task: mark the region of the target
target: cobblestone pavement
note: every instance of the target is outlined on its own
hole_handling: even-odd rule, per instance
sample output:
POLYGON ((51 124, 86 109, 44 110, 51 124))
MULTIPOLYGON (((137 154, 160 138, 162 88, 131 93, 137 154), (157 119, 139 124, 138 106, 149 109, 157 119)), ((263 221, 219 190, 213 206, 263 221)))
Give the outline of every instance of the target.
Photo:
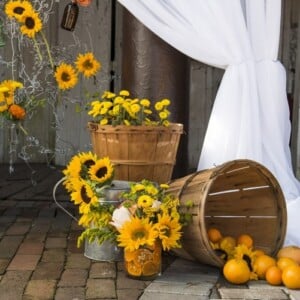
MULTIPOLYGON (((288 290, 283 287, 272 287, 264 281, 254 281, 242 286, 231 285, 226 282, 220 273, 219 269, 186 260, 167 254, 163 255, 163 275, 151 282, 130 279, 125 274, 122 261, 118 262, 105 262, 92 260, 84 256, 84 249, 76 247, 77 239, 82 230, 73 219, 66 215, 53 201, 52 194, 53 183, 57 178, 51 180, 47 171, 42 177, 47 179, 47 185, 42 181, 33 187, 27 188, 24 180, 14 181, 8 183, 0 180, 0 300, 41 300, 45 299, 66 300, 98 299, 141 300, 180 300, 185 297, 189 300, 239 299, 274 300, 300 300, 300 290, 288 290)), ((68 211, 75 215, 74 206, 64 196, 60 194, 63 205, 68 211)))

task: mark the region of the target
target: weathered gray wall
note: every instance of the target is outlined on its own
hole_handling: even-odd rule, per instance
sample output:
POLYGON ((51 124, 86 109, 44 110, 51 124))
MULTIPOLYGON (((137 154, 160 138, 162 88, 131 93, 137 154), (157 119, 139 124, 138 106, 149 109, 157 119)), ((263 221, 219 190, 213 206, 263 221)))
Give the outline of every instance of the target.
MULTIPOLYGON (((91 8, 80 8, 80 13, 74 34, 63 30, 59 26, 63 9, 69 0, 60 0, 56 4, 56 13, 51 16, 51 25, 47 30, 48 36, 52 43, 63 49, 76 41, 80 41, 77 48, 73 48, 74 54, 78 51, 92 50, 101 62, 103 68, 97 77, 96 82, 81 82, 70 95, 77 102, 83 94, 85 89, 104 91, 109 88, 111 81, 111 71, 114 75, 114 86, 116 90, 122 88, 122 7, 117 3, 114 8, 112 0, 93 0, 91 8), (114 51, 115 56, 111 58, 111 48, 112 28, 111 24, 112 8, 116 10, 116 20, 114 51)), ((38 118, 29 122, 34 134, 46 148, 55 149, 55 163, 64 165, 76 151, 81 150, 85 151, 91 149, 89 135, 86 129, 87 116, 85 112, 75 113, 75 104, 64 102, 57 106, 57 115, 61 121, 57 128, 52 128, 53 115, 46 110, 42 110, 38 118)), ((189 59, 190 79, 189 98, 185 100, 189 103, 188 142, 188 157, 187 166, 191 173, 197 166, 206 129, 214 99, 224 70, 217 69, 189 59)), ((287 70, 287 90, 293 106, 293 117, 291 146, 293 161, 296 172, 300 174, 300 135, 299 131, 300 93, 300 45, 298 46, 300 39, 300 34, 298 30, 299 16, 299 0, 283 0, 283 7, 282 34, 281 36, 280 58, 287 70)), ((0 162, 8 162, 8 131, 0 129, 0 162)), ((43 154, 37 153, 32 157, 32 161, 44 161, 47 157, 43 154)), ((9 49, 0 47, 0 55, 10 56, 9 49)), ((0 79, 3 80, 6 71, 0 67, 0 79)), ((80 105, 84 107, 84 100, 80 105)))

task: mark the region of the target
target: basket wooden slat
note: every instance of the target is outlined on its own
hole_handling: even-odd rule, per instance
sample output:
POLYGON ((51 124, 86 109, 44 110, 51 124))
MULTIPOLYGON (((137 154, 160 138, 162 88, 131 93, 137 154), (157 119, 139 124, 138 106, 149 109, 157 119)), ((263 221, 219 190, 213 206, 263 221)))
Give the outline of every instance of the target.
POLYGON ((176 162, 176 157, 181 135, 183 132, 183 125, 174 123, 167 127, 161 126, 121 126, 101 125, 90 122, 88 125, 94 152, 100 157, 108 156, 114 165, 115 171, 115 178, 119 180, 138 181, 145 179, 151 180, 159 183, 163 183, 167 182, 171 179, 174 166, 176 162))
POLYGON ((193 222, 184 229, 182 248, 173 252, 187 259, 187 255, 198 261, 219 267, 224 265, 224 261, 218 257, 212 248, 207 236, 207 230, 211 227, 216 227, 225 235, 236 237, 243 233, 248 233, 253 237, 256 248, 260 248, 270 255, 274 255, 283 245, 286 230, 287 216, 285 201, 282 191, 275 177, 263 166, 251 160, 235 160, 214 168, 198 172, 170 182, 169 192, 177 195, 182 205, 182 212, 188 212, 193 214, 193 222), (187 210, 184 204, 193 200, 194 206, 191 210, 187 210))

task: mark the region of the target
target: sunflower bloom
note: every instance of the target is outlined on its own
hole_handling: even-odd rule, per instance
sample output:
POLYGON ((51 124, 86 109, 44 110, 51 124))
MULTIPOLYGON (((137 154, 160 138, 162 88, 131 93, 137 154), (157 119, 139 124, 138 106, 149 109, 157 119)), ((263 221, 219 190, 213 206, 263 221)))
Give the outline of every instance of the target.
POLYGON ((132 217, 130 221, 125 222, 119 230, 119 237, 118 235, 119 246, 123 247, 130 251, 137 249, 141 246, 146 245, 153 245, 156 240, 157 234, 153 228, 152 224, 150 223, 148 219, 140 219, 136 217, 132 217))
POLYGON ((5 7, 5 11, 6 15, 10 18, 14 18, 18 21, 20 21, 24 13, 28 12, 33 11, 33 8, 30 2, 28 1, 22 0, 24 1, 10 1, 6 3, 5 7))
POLYGON ((100 62, 97 60, 95 58, 93 54, 94 53, 89 52, 84 54, 79 54, 75 63, 77 68, 79 72, 83 73, 84 76, 88 78, 89 77, 93 76, 100 70, 101 66, 100 62))
POLYGON ((35 38, 35 34, 41 31, 42 29, 42 22, 38 14, 34 11, 27 11, 22 15, 21 22, 23 24, 20 28, 21 32, 23 35, 27 35, 30 38, 35 38))
POLYGON ((56 80, 58 84, 59 89, 63 90, 67 90, 72 88, 77 84, 78 80, 77 74, 75 69, 74 69, 72 65, 64 63, 62 63, 62 64, 58 66, 54 75, 56 80))
POLYGON ((174 219, 170 216, 166 214, 162 214, 164 215, 158 215, 158 223, 154 225, 154 229, 158 232, 158 237, 161 239, 163 248, 165 250, 169 250, 172 248, 179 248, 180 246, 179 242, 178 242, 181 236, 181 224, 180 224, 178 219, 174 219))
POLYGON ((103 159, 99 159, 95 164, 90 167, 89 172, 89 173, 91 180, 93 180, 99 183, 104 183, 112 178, 113 172, 113 167, 108 157, 104 157, 103 159))

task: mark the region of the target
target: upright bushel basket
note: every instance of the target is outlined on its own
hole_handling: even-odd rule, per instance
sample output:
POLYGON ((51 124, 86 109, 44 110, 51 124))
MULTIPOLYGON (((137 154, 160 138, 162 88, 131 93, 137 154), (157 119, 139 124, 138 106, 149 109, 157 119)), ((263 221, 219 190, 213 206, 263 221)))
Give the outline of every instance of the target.
POLYGON ((183 124, 171 123, 169 127, 161 126, 130 126, 120 125, 116 126, 106 125, 101 125, 90 122, 88 125, 92 142, 93 150, 99 157, 103 157, 108 156, 111 161, 114 165, 115 173, 114 179, 130 181, 139 181, 146 179, 161 183, 165 183, 171 180, 174 166, 176 162, 176 157, 181 135, 183 132, 183 124))
POLYGON ((195 260, 207 264, 220 267, 224 265, 224 261, 213 251, 207 236, 207 230, 212 227, 218 228, 224 236, 231 236, 236 237, 244 232, 253 236, 255 248, 264 250, 267 254, 274 255, 283 245, 286 231, 287 215, 285 201, 282 191, 277 181, 270 171, 260 164, 250 160, 235 160, 223 164, 217 167, 197 172, 182 178, 171 181, 169 191, 179 196, 182 206, 188 201, 193 201, 194 207, 187 212, 193 212, 192 223, 184 228, 182 249, 176 250, 176 254, 182 257, 195 260))

